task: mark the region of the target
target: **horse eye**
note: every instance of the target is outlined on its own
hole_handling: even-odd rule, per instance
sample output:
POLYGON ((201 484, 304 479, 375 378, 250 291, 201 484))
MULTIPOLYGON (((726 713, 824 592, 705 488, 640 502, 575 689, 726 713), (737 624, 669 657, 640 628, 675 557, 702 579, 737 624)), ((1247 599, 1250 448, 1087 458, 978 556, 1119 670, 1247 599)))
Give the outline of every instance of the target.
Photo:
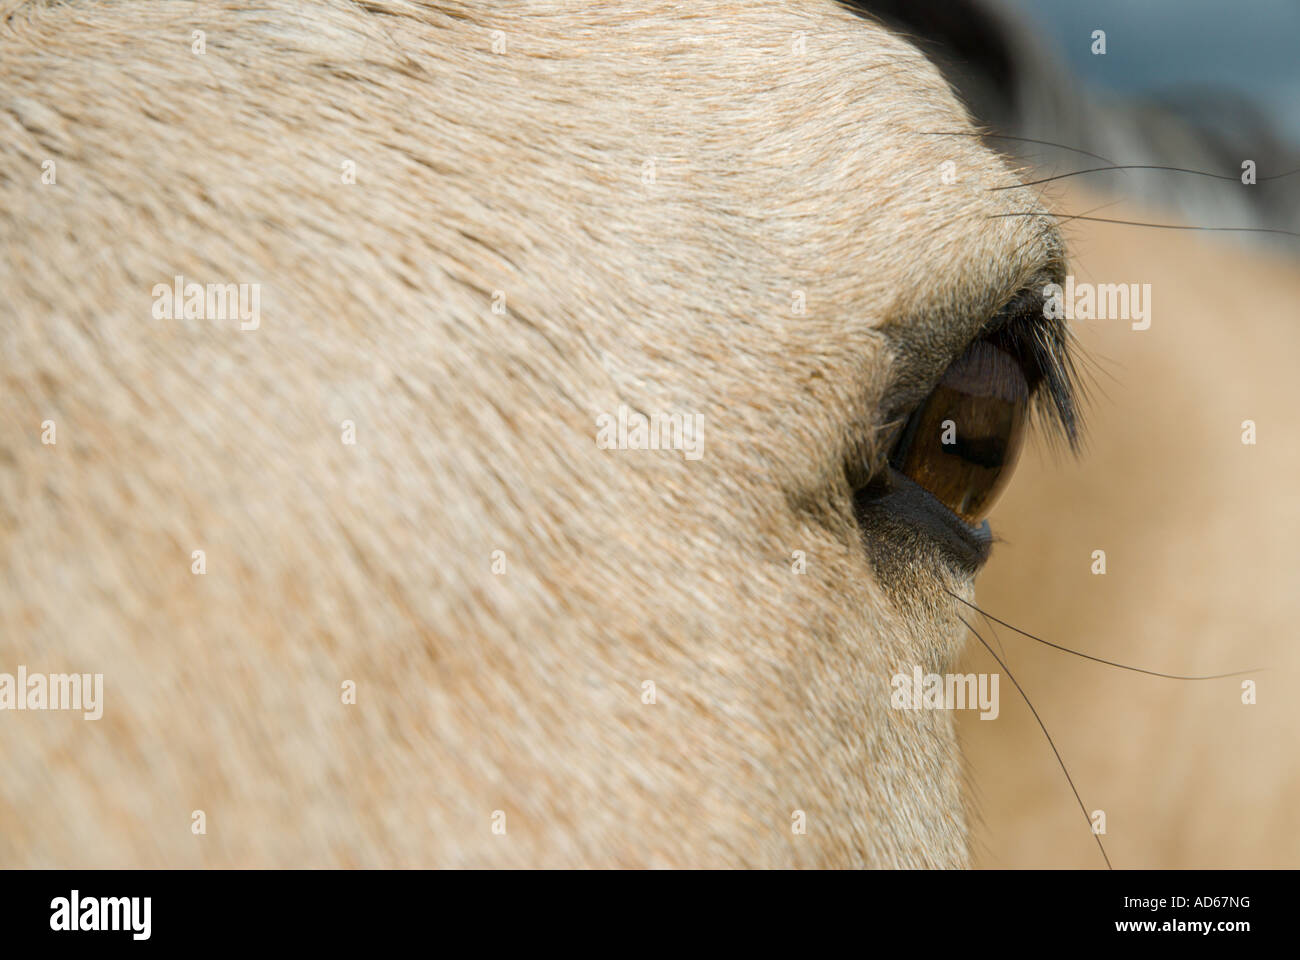
POLYGON ((1021 447, 1031 390, 1019 361, 987 340, 975 341, 948 369, 929 397, 916 409, 905 424, 890 460, 894 468, 917 483, 969 524, 981 522, 1008 481, 1021 447))

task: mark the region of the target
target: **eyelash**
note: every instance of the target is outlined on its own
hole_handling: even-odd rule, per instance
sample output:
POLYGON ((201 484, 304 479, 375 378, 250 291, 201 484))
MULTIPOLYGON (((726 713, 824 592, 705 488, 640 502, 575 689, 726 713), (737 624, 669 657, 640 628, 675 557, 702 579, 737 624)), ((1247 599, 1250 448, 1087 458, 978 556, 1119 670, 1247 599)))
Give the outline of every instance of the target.
POLYGON ((1076 453, 1082 444, 1083 426, 1080 406, 1083 390, 1076 361, 1079 350, 1063 319, 1044 316, 1042 289, 1045 280, 1020 291, 988 324, 982 336, 1017 359, 1025 369, 1031 392, 1033 420, 1049 443, 1063 444, 1076 453))
POLYGON ((1077 378, 1070 335, 1063 320, 1048 316, 1044 310, 1043 280, 1022 290, 991 318, 930 385, 926 393, 880 428, 874 449, 848 473, 850 484, 864 503, 888 495, 901 477, 914 482, 969 525, 980 523, 1010 479, 1027 429, 1036 423, 1050 445, 1063 443, 1077 452, 1080 441, 1077 378))

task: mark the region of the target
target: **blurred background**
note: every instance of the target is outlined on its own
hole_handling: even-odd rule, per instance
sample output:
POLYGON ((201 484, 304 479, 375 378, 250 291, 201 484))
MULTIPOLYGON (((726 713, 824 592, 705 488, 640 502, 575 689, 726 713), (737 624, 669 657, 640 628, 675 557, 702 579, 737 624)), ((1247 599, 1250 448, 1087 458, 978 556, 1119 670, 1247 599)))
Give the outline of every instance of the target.
MULTIPOLYGON (((1300 698, 1294 694, 1300 614, 1300 447, 1295 384, 1300 377, 1300 239, 1279 233, 1155 229, 1074 219, 1065 222, 1072 272, 1080 282, 1152 284, 1152 327, 1136 332, 1123 320, 1075 321, 1088 397, 1086 446, 1080 459, 1032 444, 991 520, 1001 541, 977 585, 979 605, 990 614, 1061 646, 1159 672, 1197 675, 1249 669, 1244 677, 1190 682, 1152 677, 1071 657, 988 621, 974 622, 1033 701, 1089 811, 1105 811, 1105 848, 1114 867, 1300 867, 1300 698), (1242 680, 1255 681, 1257 703, 1242 704, 1242 680), (1256 443, 1241 441, 1246 420, 1255 423, 1256 443), (1105 552, 1106 573, 1093 573, 1098 550, 1105 552)), ((1284 176, 1300 167, 1300 6, 1284 0, 1171 0, 1072 2, 1065 0, 897 0, 859 4, 917 42, 940 66, 997 148, 1017 159, 1031 179, 1120 164, 1157 164, 1213 173, 1215 177, 1168 171, 1103 171, 1068 177, 1038 187, 1053 212, 1166 224, 1300 231, 1300 175, 1284 176), (1241 184, 1242 160, 1254 160, 1259 183, 1241 184), (1096 29, 1105 32, 1105 54, 1094 53, 1096 29)), ((976 863, 986 867, 1105 867, 1091 830, 1041 729, 1004 674, 999 719, 957 714, 971 791, 976 863)), ((973 639, 958 670, 1003 672, 973 639)))

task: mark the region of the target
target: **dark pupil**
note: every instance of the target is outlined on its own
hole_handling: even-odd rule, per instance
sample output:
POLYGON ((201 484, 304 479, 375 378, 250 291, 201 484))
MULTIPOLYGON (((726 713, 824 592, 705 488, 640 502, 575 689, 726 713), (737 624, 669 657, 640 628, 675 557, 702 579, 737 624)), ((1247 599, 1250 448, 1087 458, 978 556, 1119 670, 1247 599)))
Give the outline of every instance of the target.
POLYGON ((1020 364, 1010 355, 987 341, 977 341, 946 371, 940 383, 908 421, 892 459, 894 467, 918 483, 969 524, 982 520, 1008 481, 1020 449, 1030 391, 1020 364))

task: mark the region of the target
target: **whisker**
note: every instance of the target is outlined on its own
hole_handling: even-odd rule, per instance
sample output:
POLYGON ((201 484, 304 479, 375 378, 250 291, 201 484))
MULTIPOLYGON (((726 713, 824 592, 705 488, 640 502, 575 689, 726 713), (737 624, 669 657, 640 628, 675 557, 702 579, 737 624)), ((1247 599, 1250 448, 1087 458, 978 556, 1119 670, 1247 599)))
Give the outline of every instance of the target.
MULTIPOLYGON (((1120 164, 1099 154, 1051 141, 1008 135, 1001 135, 981 132, 957 131, 950 132, 918 131, 918 135, 939 136, 963 136, 1007 140, 1049 146, 1104 161, 1108 166, 1073 172, 1006 187, 989 188, 995 190, 1014 189, 1018 186, 1028 186, 1082 174, 1111 170, 1151 169, 1186 173, 1227 180, 1239 180, 1239 175, 1224 175, 1173 166, 1138 164, 1120 164)), ((1298 168, 1285 173, 1256 178, 1256 183, 1288 178, 1300 172, 1298 168)))
POLYGON ((1204 680, 1221 679, 1253 673, 1262 672, 1262 668, 1255 668, 1214 675, 1194 676, 1174 675, 1123 664, 1086 654, 1043 639, 1020 629, 990 614, 951 591, 946 591, 955 599, 989 619, 1008 628, 1021 635, 1045 645, 1081 658, 1135 672, 1163 678, 1181 680, 1204 680))
MULTIPOLYGON (((1281 235, 1300 238, 1300 232, 1270 228, 1248 227, 1222 227, 1187 225, 1163 224, 1075 215, 1053 212, 1045 212, 1049 216, 1095 222, 1163 229, 1205 231, 1264 233, 1281 235)), ((1044 215, 1044 211, 1025 211, 987 215, 991 219, 1024 216, 1040 217, 1044 215)))
POLYGON ((1001 139, 1049 146, 1101 160, 1108 164, 1115 165, 1115 161, 1100 155, 1076 148, 1048 141, 1008 135, 1001 135, 979 132, 960 131, 956 132, 917 132, 921 135, 942 136, 970 136, 988 139, 1001 139))
MULTIPOLYGON (((1146 164, 1126 164, 1104 167, 1098 167, 1061 174, 1011 185, 987 188, 992 192, 1021 188, 1055 181, 1081 175, 1114 170, 1158 170, 1191 174, 1234 182, 1240 179, 1237 175, 1224 175, 1180 167, 1146 164)), ((1300 172, 1300 168, 1289 172, 1268 177, 1258 177, 1257 182, 1282 179, 1300 172)))
POLYGON ((1005 650, 1001 644, 1000 637, 992 620, 980 610, 981 615, 992 634, 1002 656, 1006 658, 1005 650))
MULTIPOLYGON (((1121 198, 1104 204, 1100 204, 1087 210, 1083 214, 1073 215, 1066 217, 1057 216, 1056 221, 1057 225, 1061 226, 1073 219, 1077 219, 1081 216, 1092 213, 1096 211, 1117 205, 1124 202, 1121 198)), ((1036 236, 1030 236, 1012 251, 1013 256, 1019 253, 1032 244, 1040 243, 1040 239, 1036 236)))
POLYGON ((1092 830, 1092 820, 1063 759, 1040 716, 1020 685, 1003 662, 984 639, 961 615, 957 614, 958 618, 981 643, 1001 668, 1020 694, 1036 720, 1053 751, 1081 810, 1106 864, 1108 870, 1113 868, 1098 834, 1092 830))
POLYGON ((1082 218, 1099 210, 1104 209, 1120 204, 1124 200, 1115 200, 1108 203, 1098 205, 1087 210, 1080 214, 1075 214, 1067 216, 1058 216, 1057 221, 1058 225, 1063 225, 1073 220, 1082 218))
POLYGON ((1178 167, 1142 164, 1126 164, 1103 167, 1098 167, 1085 169, 1006 186, 987 188, 992 192, 1021 188, 1055 181, 1081 175, 1105 171, 1147 169, 1194 174, 1224 180, 1237 180, 1237 177, 1217 174, 1178 167))

